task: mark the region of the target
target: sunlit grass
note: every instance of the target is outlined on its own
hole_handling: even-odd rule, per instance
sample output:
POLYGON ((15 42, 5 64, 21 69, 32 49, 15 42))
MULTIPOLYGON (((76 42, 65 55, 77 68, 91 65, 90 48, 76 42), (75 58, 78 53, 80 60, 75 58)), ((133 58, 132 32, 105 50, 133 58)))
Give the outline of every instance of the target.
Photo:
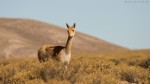
POLYGON ((18 58, 10 59, 0 59, 0 84, 16 83, 20 84, 24 83, 29 84, 69 84, 114 84, 137 83, 141 83, 148 84, 150 83, 150 51, 137 51, 139 52, 131 51, 126 52, 120 53, 115 52, 107 53, 98 53, 94 54, 94 53, 75 54, 73 55, 70 63, 68 66, 67 71, 64 64, 63 63, 59 63, 51 60, 47 62, 43 63, 39 63, 37 59, 38 58, 32 58, 16 59, 18 58))

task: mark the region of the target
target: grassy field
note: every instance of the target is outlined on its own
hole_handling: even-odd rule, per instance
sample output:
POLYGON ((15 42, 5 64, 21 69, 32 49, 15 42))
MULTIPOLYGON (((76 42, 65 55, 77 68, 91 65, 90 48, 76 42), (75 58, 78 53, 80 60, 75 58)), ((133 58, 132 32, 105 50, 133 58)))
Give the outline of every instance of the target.
POLYGON ((144 83, 145 84, 150 84, 150 53, 149 49, 144 51, 131 51, 119 52, 99 53, 95 53, 97 54, 91 53, 77 54, 73 54, 70 64, 69 64, 67 70, 64 66, 66 65, 51 60, 47 62, 43 63, 39 63, 37 58, 26 58, 22 59, 17 58, 11 59, 0 59, 0 84, 51 84, 130 84, 128 83, 140 84, 144 83))

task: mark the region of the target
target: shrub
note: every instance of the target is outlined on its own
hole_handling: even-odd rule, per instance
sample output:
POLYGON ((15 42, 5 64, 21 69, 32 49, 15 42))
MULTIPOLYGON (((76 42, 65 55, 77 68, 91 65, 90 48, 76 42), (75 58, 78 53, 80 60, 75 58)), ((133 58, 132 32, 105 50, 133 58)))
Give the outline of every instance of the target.
POLYGON ((141 83, 148 84, 150 79, 149 54, 150 53, 142 54, 134 54, 130 53, 125 56, 117 55, 119 56, 109 55, 112 53, 109 53, 105 55, 93 54, 89 54, 91 55, 86 54, 82 55, 78 54, 78 56, 73 56, 69 65, 67 65, 67 69, 65 64, 57 62, 50 60, 44 63, 39 63, 37 59, 32 58, 22 59, 6 59, 0 62, 0 83, 5 84, 12 83, 23 84, 21 83, 32 84, 64 84, 92 84, 111 84, 132 83, 141 83))

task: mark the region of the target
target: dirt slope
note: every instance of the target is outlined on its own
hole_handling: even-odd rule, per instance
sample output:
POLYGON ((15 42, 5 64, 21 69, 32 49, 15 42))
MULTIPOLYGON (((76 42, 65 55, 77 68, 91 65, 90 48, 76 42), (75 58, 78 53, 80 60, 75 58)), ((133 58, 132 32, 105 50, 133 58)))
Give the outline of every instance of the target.
MULTIPOLYGON (((0 18, 0 57, 20 57, 27 56, 25 57, 32 56, 36 56, 37 51, 40 47, 41 46, 45 44, 64 45, 65 45, 67 38, 67 33, 65 28, 63 28, 53 25, 38 21, 27 19, 16 19, 4 18, 0 18)), ((121 47, 105 41, 89 35, 77 32, 76 33, 73 44, 73 50, 74 52, 83 51, 104 51, 121 50, 126 50, 126 48, 121 47)))

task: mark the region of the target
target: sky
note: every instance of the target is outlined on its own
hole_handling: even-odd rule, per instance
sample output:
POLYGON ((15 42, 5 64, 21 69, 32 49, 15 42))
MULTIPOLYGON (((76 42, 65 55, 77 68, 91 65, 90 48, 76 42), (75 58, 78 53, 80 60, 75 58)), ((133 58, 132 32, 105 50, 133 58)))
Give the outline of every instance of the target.
POLYGON ((25 18, 37 20, 60 26, 65 28, 66 27, 65 23, 68 22, 71 26, 75 21, 76 25, 76 30, 84 33, 92 35, 109 42, 125 47, 131 49, 150 49, 150 0, 0 0, 0 17, 13 18, 25 18))

